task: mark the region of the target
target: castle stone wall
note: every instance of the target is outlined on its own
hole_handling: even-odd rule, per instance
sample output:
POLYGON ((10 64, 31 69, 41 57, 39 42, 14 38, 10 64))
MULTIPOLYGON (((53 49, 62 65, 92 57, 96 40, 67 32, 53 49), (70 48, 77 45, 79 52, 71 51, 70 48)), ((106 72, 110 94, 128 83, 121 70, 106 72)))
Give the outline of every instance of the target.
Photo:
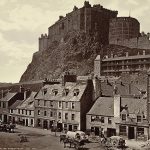
POLYGON ((73 31, 82 31, 86 33, 97 33, 100 40, 103 44, 108 44, 109 28, 109 20, 113 18, 117 17, 118 12, 117 11, 113 11, 103 8, 103 6, 99 5, 94 5, 92 8, 89 2, 85 2, 83 7, 79 9, 76 7, 74 7, 74 10, 70 13, 66 14, 66 17, 60 16, 58 21, 54 24, 48 28, 48 38, 41 37, 39 41, 39 49, 41 50, 45 49, 46 41, 48 41, 47 46, 48 47, 52 41, 61 41, 68 32, 73 31))
POLYGON ((140 29, 140 25, 137 19, 130 17, 118 17, 110 20, 109 31, 109 43, 112 43, 112 41, 116 43, 116 42, 121 41, 123 42, 124 40, 134 38, 139 37, 140 29))

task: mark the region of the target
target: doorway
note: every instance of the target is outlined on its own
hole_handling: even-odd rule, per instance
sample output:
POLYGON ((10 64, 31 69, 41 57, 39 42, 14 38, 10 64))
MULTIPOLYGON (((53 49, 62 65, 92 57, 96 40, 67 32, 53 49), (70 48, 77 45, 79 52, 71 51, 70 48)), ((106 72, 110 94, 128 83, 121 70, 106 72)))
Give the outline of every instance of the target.
POLYGON ((69 125, 69 131, 72 131, 72 125, 69 125))
POLYGON ((43 123, 43 127, 44 129, 48 129, 48 124, 47 120, 44 120, 43 123))
POLYGON ((7 123, 7 115, 4 115, 4 123, 7 123))
POLYGON ((26 126, 28 126, 28 119, 26 119, 26 126))
POLYGON ((116 129, 112 128, 107 128, 107 137, 116 136, 116 129))
POLYGON ((134 139, 135 138, 134 127, 129 126, 128 131, 128 138, 130 139, 134 139))

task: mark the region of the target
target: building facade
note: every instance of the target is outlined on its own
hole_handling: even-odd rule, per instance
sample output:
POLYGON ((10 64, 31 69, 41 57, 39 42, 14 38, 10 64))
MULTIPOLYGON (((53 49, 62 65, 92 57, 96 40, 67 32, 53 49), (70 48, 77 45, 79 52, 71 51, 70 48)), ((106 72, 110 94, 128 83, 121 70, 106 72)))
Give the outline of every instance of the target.
POLYGON ((94 74, 98 76, 120 76, 122 73, 137 74, 140 72, 148 70, 150 67, 150 55, 146 55, 145 52, 146 51, 143 51, 143 55, 139 55, 129 56, 127 51, 126 56, 118 57, 113 57, 113 54, 111 57, 103 58, 103 59, 98 55, 94 62, 94 74))
POLYGON ((100 97, 95 103, 91 109, 87 114, 87 130, 92 130, 90 131, 96 134, 94 135, 99 135, 103 134, 108 137, 116 135, 122 136, 129 139, 145 140, 149 139, 149 124, 147 120, 146 104, 147 100, 148 99, 139 99, 131 97, 120 97, 120 95, 116 95, 113 97, 100 97))
POLYGON ((29 126, 34 127, 34 98, 36 94, 36 92, 31 92, 29 96, 30 97, 25 98, 22 102, 17 105, 10 107, 10 116, 12 116, 13 122, 19 124, 26 126, 29 126))
POLYGON ((48 129, 52 129, 56 128, 60 130, 60 131, 65 130, 71 130, 69 131, 76 130, 85 130, 86 128, 86 114, 89 110, 93 103, 93 87, 92 80, 88 80, 87 83, 78 83, 76 80, 74 83, 74 76, 73 74, 73 79, 71 83, 71 75, 64 75, 66 76, 62 78, 66 80, 61 83, 63 84, 46 85, 41 89, 35 98, 35 123, 36 127, 39 127, 48 129))
POLYGON ((24 99, 24 91, 22 89, 21 87, 19 92, 9 92, 2 96, 2 98, 0 100, 0 120, 3 120, 1 121, 6 123, 10 121, 11 121, 11 117, 9 116, 10 108, 14 103, 18 103, 15 101, 23 101, 24 99))

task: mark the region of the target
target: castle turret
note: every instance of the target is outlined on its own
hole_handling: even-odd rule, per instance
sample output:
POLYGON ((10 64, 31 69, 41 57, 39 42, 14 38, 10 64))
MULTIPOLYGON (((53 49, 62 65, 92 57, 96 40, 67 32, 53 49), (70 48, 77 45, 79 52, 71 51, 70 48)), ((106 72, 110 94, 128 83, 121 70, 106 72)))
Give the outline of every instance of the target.
POLYGON ((39 36, 39 51, 47 50, 48 48, 48 38, 47 34, 43 35, 42 33, 40 38, 39 36))

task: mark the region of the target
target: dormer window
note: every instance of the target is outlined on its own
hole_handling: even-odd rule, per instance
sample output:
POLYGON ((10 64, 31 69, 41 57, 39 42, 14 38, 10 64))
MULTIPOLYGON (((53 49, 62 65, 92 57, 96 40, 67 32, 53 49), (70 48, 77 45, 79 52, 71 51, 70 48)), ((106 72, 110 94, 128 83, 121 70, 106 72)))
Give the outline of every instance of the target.
POLYGON ((47 92, 47 89, 43 89, 43 94, 44 96, 47 92))
POLYGON ((143 116, 139 115, 137 117, 137 122, 142 122, 142 117, 143 116))
POLYGON ((58 89, 54 89, 51 91, 55 94, 53 95, 56 95, 58 94, 58 89))
POLYGON ((79 94, 79 89, 74 89, 74 96, 78 96, 79 94))
POLYGON ((122 114, 122 121, 126 121, 126 114, 122 114))
POLYGON ((63 93, 66 97, 68 95, 69 91, 69 89, 64 89, 63 93))

